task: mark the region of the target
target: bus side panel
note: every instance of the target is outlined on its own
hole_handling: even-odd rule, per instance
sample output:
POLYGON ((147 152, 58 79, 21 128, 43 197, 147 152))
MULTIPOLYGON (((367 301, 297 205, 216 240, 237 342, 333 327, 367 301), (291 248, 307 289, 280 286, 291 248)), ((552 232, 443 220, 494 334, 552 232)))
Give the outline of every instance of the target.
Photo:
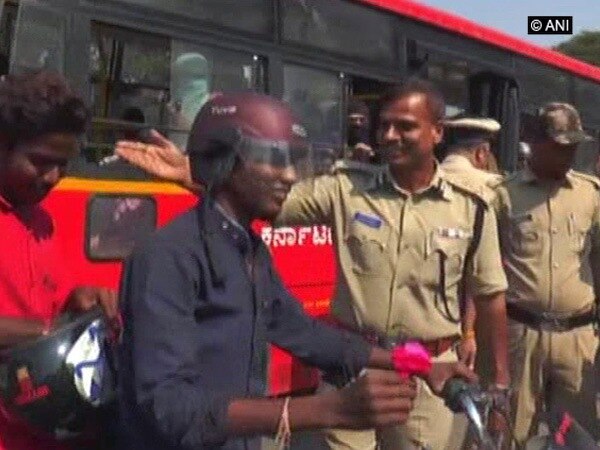
MULTIPOLYGON (((80 284, 98 285, 117 289, 121 271, 121 260, 105 261, 91 260, 86 253, 85 240, 89 238, 87 234, 87 212, 89 203, 96 193, 87 191, 67 190, 54 189, 43 203, 53 217, 59 241, 64 243, 65 263, 80 284)), ((156 200, 157 225, 162 226, 179 214, 193 206, 197 200, 194 196, 177 194, 155 194, 151 196, 156 200)), ((100 195, 111 195, 104 192, 100 195)), ((133 197, 138 195, 132 192, 133 197)))
MULTIPOLYGON (((271 354, 269 376, 269 390, 272 395, 278 395, 292 391, 309 391, 317 386, 319 381, 319 375, 318 371, 303 364, 298 360, 291 357, 285 352, 273 346, 271 354)), ((333 283, 308 286, 290 286, 290 292, 301 301, 306 311, 318 320, 326 318, 329 314, 330 301, 335 287, 333 283)), ((325 268, 326 264, 333 265, 331 260, 324 258, 314 263, 315 266, 325 268)), ((331 251, 331 247, 326 247, 322 249, 325 257, 331 251)))

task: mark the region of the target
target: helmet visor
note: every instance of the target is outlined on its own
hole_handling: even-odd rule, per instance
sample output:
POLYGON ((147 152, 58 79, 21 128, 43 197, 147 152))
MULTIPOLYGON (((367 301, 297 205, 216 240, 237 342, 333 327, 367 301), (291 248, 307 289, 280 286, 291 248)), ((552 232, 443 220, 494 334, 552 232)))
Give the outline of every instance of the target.
POLYGON ((303 177, 312 175, 311 153, 311 147, 308 142, 301 140, 290 141, 253 138, 249 137, 244 137, 240 143, 239 156, 245 161, 262 164, 267 164, 279 168, 286 168, 291 167, 295 169, 299 176, 303 177))

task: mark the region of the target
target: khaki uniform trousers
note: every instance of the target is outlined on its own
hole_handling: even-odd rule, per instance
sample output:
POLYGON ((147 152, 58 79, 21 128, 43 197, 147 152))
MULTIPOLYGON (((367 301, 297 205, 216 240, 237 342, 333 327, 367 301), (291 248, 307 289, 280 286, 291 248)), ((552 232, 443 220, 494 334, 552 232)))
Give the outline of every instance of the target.
MULTIPOLYGON (((405 425, 376 430, 357 431, 353 430, 331 429, 324 431, 327 444, 331 450, 415 450, 420 449, 443 450, 460 449, 464 440, 467 429, 467 421, 464 415, 455 415, 444 405, 444 401, 433 393, 425 382, 418 380, 418 393, 414 403, 414 408, 405 425)), ((452 349, 435 358, 434 361, 441 362, 457 361, 456 352, 452 349)))
POLYGON ((596 405, 596 395, 598 384, 598 372, 595 360, 598 347, 598 339, 591 325, 564 332, 550 332, 533 329, 514 321, 509 321, 509 349, 511 365, 511 378, 514 390, 512 409, 512 417, 517 441, 522 444, 530 437, 536 434, 542 416, 544 402, 548 411, 555 407, 571 412, 572 416, 598 440, 600 435, 596 405))

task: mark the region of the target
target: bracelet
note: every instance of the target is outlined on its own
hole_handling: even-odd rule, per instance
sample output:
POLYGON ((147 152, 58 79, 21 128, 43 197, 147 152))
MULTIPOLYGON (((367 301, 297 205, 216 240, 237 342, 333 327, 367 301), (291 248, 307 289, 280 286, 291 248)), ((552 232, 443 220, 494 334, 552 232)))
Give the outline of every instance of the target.
POLYGON ((462 335, 461 340, 465 341, 468 340, 475 339, 476 335, 475 330, 471 329, 464 331, 462 335))
POLYGON ((277 433, 275 437, 275 445, 277 450, 282 450, 290 448, 291 438, 291 431, 289 419, 289 408, 290 398, 289 396, 285 398, 280 418, 277 429, 277 433))

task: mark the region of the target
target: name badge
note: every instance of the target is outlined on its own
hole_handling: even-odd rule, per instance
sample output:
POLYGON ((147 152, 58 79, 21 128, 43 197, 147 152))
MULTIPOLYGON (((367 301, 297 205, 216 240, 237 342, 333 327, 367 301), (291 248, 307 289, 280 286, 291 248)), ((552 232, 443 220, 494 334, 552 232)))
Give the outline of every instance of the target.
POLYGON ((471 232, 461 228, 443 227, 438 227, 437 232, 439 236, 451 239, 467 239, 471 237, 471 232))
POLYGON ((380 217, 360 212, 354 214, 353 220, 363 224, 369 227, 377 229, 380 228, 383 222, 380 217))

